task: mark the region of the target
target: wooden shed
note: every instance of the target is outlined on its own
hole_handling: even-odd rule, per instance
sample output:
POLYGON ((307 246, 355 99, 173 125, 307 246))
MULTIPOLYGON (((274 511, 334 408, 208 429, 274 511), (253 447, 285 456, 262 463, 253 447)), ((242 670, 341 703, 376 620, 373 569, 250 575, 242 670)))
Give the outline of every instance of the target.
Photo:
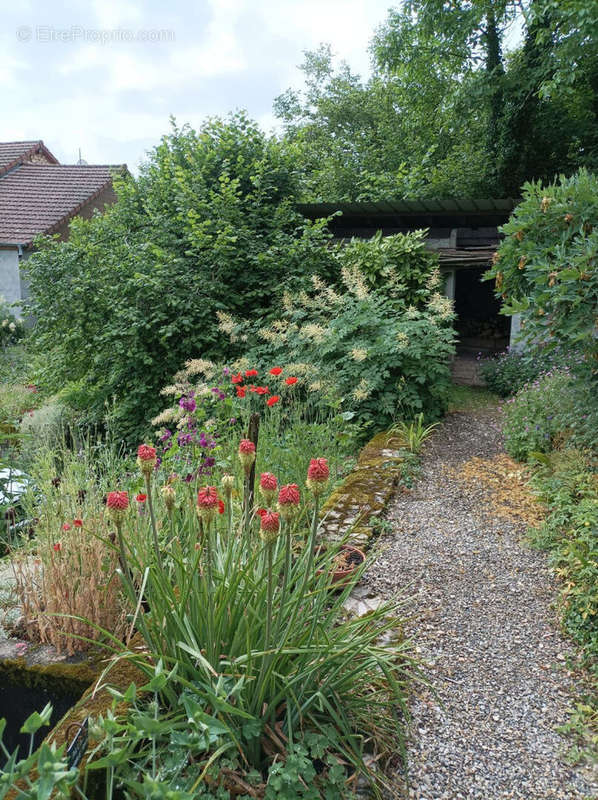
POLYGON ((517 201, 511 198, 497 199, 448 198, 424 200, 396 200, 353 202, 299 203, 298 210, 309 219, 332 217, 328 227, 336 239, 348 239, 352 237, 369 238, 380 230, 384 236, 423 229, 427 230, 427 246, 438 253, 441 270, 445 277, 445 292, 455 303, 460 354, 473 356, 500 351, 512 343, 519 329, 518 320, 500 314, 500 304, 494 296, 492 283, 480 280, 489 266, 500 240, 499 227, 507 221, 517 201))

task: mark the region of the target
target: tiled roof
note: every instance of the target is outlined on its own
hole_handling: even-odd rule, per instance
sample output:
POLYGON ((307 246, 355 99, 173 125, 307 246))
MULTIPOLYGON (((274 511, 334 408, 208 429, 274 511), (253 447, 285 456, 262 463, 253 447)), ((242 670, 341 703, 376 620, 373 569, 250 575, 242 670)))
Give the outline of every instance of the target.
POLYGON ((109 183, 114 172, 123 170, 123 166, 87 165, 68 165, 33 163, 24 163, 0 178, 0 243, 29 244, 37 234, 52 232, 97 196, 109 183))
POLYGON ((48 162, 57 164, 58 162, 51 152, 47 149, 41 140, 34 140, 30 141, 10 142, 0 142, 0 176, 19 164, 29 160, 37 153, 42 154, 48 162))

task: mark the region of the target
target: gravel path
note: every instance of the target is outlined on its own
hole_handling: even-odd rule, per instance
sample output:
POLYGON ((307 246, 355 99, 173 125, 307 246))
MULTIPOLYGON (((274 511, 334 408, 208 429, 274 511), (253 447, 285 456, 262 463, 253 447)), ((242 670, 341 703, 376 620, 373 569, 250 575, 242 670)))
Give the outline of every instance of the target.
POLYGON ((411 492, 398 495, 389 513, 393 532, 380 538, 376 548, 379 556, 366 578, 371 591, 389 598, 406 592, 407 630, 426 664, 425 675, 437 693, 417 686, 411 701, 412 733, 408 748, 410 786, 406 789, 398 768, 392 778, 394 788, 388 797, 439 800, 523 798, 527 800, 565 800, 598 797, 598 774, 588 768, 571 767, 562 759, 568 743, 554 729, 565 722, 574 678, 564 662, 575 649, 559 632, 551 605, 557 592, 544 554, 531 550, 523 543, 524 524, 503 521, 481 507, 478 495, 442 468, 457 467, 474 456, 490 458, 503 451, 495 408, 478 412, 452 414, 425 447, 422 476, 411 492))

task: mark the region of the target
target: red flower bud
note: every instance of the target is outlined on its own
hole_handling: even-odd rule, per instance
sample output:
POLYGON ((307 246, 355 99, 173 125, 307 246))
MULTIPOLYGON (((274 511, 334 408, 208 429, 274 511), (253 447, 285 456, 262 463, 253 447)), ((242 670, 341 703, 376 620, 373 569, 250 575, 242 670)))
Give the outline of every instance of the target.
POLYGON ((267 472, 260 475, 260 490, 267 504, 271 504, 275 496, 278 484, 277 479, 272 473, 267 472))
POLYGON ((300 500, 300 492, 297 484, 290 484, 281 487, 278 497, 278 508, 283 519, 290 519, 297 513, 300 500))
POLYGON ((273 543, 277 538, 280 528, 280 522, 279 515, 277 512, 267 511, 261 515, 260 530, 260 535, 263 541, 267 544, 273 543))
POLYGON ((307 474, 307 479, 306 483, 308 487, 313 493, 315 495, 320 495, 329 479, 330 473, 326 458, 318 458, 316 459, 311 459, 307 474))

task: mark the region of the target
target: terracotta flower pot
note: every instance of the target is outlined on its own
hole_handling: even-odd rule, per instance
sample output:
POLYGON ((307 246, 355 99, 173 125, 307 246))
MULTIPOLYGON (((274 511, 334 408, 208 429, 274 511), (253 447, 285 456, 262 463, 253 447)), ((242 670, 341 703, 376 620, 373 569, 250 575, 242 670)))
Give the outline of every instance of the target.
MULTIPOLYGON (((331 584, 341 584, 347 581, 355 571, 364 562, 366 557, 364 552, 353 545, 346 544, 341 546, 338 556, 335 559, 335 565, 331 573, 331 584)), ((317 548, 317 552, 321 552, 327 549, 325 545, 321 545, 317 548)), ((318 574, 321 574, 322 570, 318 570, 318 574)))

